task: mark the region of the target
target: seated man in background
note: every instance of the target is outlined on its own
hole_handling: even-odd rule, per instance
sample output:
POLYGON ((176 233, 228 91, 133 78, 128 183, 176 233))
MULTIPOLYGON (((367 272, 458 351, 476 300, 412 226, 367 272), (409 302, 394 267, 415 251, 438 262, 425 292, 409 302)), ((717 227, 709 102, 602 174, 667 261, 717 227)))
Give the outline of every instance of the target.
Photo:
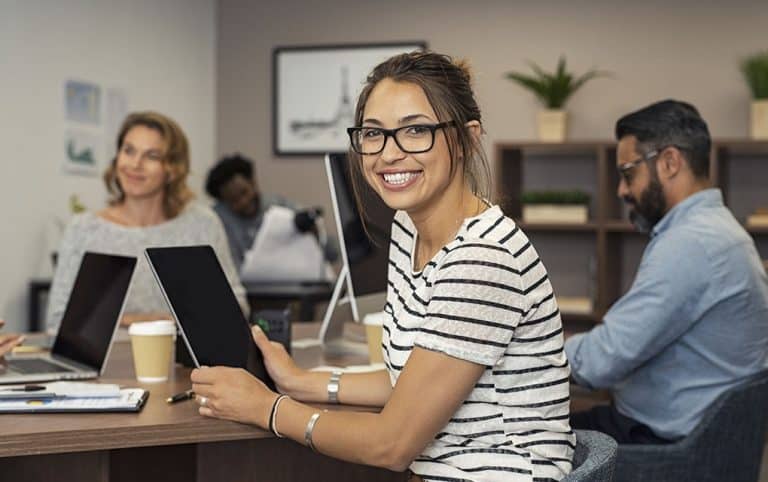
MULTIPOLYGON (((271 206, 286 207, 297 211, 295 221, 297 232, 315 232, 314 220, 319 214, 318 209, 296 210, 291 203, 277 196, 262 196, 255 178, 253 161, 239 154, 223 157, 209 172, 205 187, 208 194, 217 200, 213 208, 220 218, 226 230, 232 256, 237 267, 241 268, 247 252, 252 247, 262 225, 264 215, 271 206)), ((338 255, 335 243, 324 240, 322 248, 327 261, 334 261, 338 255)))
POLYGON ((708 178, 711 141, 707 126, 693 105, 667 99, 621 117, 615 128, 619 177, 618 195, 631 207, 630 218, 637 228, 651 234, 631 289, 610 308, 601 324, 588 332, 568 338, 565 347, 575 382, 590 388, 610 390, 614 403, 571 415, 572 428, 599 430, 612 436, 620 443, 664 443, 685 437, 697 426, 706 408, 723 392, 765 367, 768 350, 768 281, 753 240, 723 203, 721 190, 712 188, 708 178))

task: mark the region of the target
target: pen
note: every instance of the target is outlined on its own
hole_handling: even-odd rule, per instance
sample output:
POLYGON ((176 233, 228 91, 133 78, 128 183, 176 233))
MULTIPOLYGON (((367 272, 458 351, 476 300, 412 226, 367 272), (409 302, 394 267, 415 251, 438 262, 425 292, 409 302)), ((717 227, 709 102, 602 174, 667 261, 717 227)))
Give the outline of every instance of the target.
POLYGON ((17 387, 4 389, 0 389, 0 392, 33 392, 42 391, 46 389, 46 387, 41 385, 26 385, 22 387, 17 387))
POLYGON ((186 400, 192 399, 195 395, 193 390, 190 389, 185 391, 171 396, 166 399, 167 403, 171 404, 186 400))

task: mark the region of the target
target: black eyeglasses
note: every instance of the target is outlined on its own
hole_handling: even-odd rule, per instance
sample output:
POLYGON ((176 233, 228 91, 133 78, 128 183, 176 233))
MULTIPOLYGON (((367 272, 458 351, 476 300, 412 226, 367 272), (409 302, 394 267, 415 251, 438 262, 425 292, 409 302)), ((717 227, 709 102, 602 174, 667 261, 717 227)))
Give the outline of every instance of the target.
POLYGON ((375 127, 351 127, 347 130, 353 150, 359 154, 366 155, 378 154, 383 151, 388 138, 392 137, 403 152, 414 154, 426 152, 433 148, 436 130, 455 125, 455 121, 448 121, 436 124, 412 124, 393 129, 387 129, 375 127))
POLYGON ((651 161, 656 158, 665 150, 670 147, 676 147, 672 145, 668 145, 663 147, 649 151, 639 158, 617 166, 617 170, 620 175, 628 186, 632 183, 634 176, 633 172, 636 167, 643 162, 651 161))

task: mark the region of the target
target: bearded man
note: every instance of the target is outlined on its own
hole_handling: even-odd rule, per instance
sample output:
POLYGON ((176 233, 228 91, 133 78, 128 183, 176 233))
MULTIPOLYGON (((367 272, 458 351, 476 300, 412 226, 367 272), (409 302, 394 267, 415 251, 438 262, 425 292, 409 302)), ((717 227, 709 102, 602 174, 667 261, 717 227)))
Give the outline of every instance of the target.
POLYGON ((753 240, 724 205, 720 189, 712 188, 709 178, 710 137, 706 123, 691 104, 667 99, 622 117, 616 124, 618 184, 618 195, 630 206, 630 218, 636 227, 651 235, 631 288, 605 314, 603 322, 587 333, 571 336, 565 346, 575 383, 589 388, 610 390, 613 404, 571 415, 571 427, 603 431, 621 443, 667 443, 685 437, 696 427, 707 407, 724 391, 765 367, 768 350, 768 280, 753 240))

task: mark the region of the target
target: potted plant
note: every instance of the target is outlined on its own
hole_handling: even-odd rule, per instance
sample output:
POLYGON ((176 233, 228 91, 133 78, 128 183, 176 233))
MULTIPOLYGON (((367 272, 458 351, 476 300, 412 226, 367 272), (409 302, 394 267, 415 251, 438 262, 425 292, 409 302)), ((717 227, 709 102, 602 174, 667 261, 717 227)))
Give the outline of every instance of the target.
POLYGON ((527 223, 568 223, 577 224, 586 223, 588 219, 588 206, 590 198, 589 194, 576 190, 571 191, 532 191, 524 192, 521 197, 523 208, 523 221, 527 223))
POLYGON ((505 74, 507 78, 515 82, 534 93, 546 109, 538 113, 538 136, 541 141, 550 142, 562 142, 566 136, 567 117, 564 107, 567 100, 582 86, 588 81, 599 76, 607 76, 608 73, 593 69, 577 77, 566 71, 566 62, 565 57, 560 56, 555 73, 547 73, 535 63, 529 62, 534 74, 532 75, 512 71, 505 74))
POLYGON ((768 50, 746 57, 741 63, 741 70, 750 89, 753 99, 751 106, 751 137, 755 139, 768 139, 768 50))

